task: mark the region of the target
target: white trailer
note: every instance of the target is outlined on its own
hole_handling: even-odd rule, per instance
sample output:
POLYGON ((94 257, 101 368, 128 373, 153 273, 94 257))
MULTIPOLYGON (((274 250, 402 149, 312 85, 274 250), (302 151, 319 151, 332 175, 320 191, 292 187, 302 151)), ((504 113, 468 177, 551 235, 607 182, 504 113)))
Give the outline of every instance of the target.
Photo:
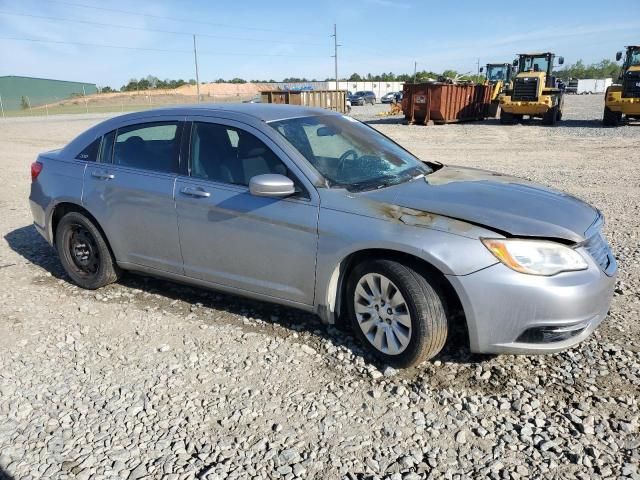
POLYGON ((581 79, 577 81, 577 87, 575 93, 580 94, 604 94, 606 90, 612 83, 612 78, 607 78, 605 79, 581 79))

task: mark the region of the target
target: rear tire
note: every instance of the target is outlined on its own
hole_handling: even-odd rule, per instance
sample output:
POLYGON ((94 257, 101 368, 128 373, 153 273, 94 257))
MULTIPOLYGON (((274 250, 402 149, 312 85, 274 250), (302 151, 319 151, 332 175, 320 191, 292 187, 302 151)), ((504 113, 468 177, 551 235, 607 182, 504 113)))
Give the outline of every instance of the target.
POLYGON ((73 282, 83 288, 93 290, 117 281, 120 276, 121 272, 116 263, 102 234, 90 219, 78 212, 70 212, 61 219, 56 229, 55 243, 62 265, 73 282))
POLYGON ((622 112, 615 112, 605 106, 603 116, 603 126, 614 127, 618 127, 622 119, 622 112))
POLYGON ((435 286, 435 282, 405 265, 391 260, 374 260, 363 262, 355 267, 348 278, 346 289, 346 299, 350 321, 357 337, 369 350, 386 364, 398 367, 409 367, 417 365, 435 356, 442 350, 447 338, 448 324, 443 301, 435 286))

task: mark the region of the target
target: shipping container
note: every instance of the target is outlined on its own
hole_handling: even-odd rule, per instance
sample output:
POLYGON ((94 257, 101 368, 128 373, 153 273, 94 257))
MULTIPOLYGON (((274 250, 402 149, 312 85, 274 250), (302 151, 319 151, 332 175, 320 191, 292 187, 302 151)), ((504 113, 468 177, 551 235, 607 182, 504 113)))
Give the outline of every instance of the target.
POLYGON ((492 87, 488 85, 464 84, 450 84, 435 82, 411 84, 404 84, 402 105, 405 117, 408 122, 429 125, 435 123, 442 124, 463 121, 482 120, 488 117, 491 101, 491 93, 492 87))
POLYGON ((261 99, 262 103, 286 104, 323 108, 336 111, 342 113, 347 113, 347 107, 346 102, 347 98, 346 91, 338 90, 284 91, 278 90, 261 91, 261 99))

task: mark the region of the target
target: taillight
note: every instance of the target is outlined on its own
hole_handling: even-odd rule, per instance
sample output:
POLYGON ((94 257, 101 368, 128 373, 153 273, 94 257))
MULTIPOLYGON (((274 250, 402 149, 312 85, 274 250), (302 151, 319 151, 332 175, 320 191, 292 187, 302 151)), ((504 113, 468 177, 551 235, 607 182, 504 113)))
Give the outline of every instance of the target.
POLYGON ((36 180, 38 176, 41 172, 43 168, 43 164, 41 162, 35 161, 31 164, 31 176, 32 182, 36 180))

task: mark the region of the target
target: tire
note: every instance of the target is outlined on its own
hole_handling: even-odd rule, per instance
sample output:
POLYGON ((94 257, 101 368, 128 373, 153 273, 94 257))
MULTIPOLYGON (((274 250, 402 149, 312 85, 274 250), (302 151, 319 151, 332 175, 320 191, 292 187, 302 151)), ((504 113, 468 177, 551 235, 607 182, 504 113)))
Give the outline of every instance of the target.
POLYGON ((558 111, 558 107, 556 106, 551 108, 545 112, 542 118, 542 124, 552 126, 556 124, 557 120, 558 111))
POLYGON ((55 243, 62 265, 73 282, 85 289, 94 290, 117 281, 121 273, 102 234, 92 221, 80 212, 70 212, 61 219, 56 229, 55 243))
POLYGON ((405 265, 391 260, 372 260, 358 264, 349 275, 346 288, 346 300, 349 319, 356 336, 370 351, 386 364, 401 368, 414 366, 437 355, 445 345, 448 332, 448 324, 443 302, 432 280, 405 265), (386 292, 381 295, 373 290, 386 290, 383 285, 387 285, 386 292))
POLYGON ((603 116, 603 126, 613 127, 617 127, 621 123, 622 116, 621 112, 615 112, 611 110, 605 106, 603 116))
POLYGON ((500 123, 504 125, 513 125, 515 120, 515 118, 514 114, 501 110, 500 115, 500 123))
POLYGON ((563 114, 562 109, 558 109, 556 120, 558 122, 562 120, 563 114))

